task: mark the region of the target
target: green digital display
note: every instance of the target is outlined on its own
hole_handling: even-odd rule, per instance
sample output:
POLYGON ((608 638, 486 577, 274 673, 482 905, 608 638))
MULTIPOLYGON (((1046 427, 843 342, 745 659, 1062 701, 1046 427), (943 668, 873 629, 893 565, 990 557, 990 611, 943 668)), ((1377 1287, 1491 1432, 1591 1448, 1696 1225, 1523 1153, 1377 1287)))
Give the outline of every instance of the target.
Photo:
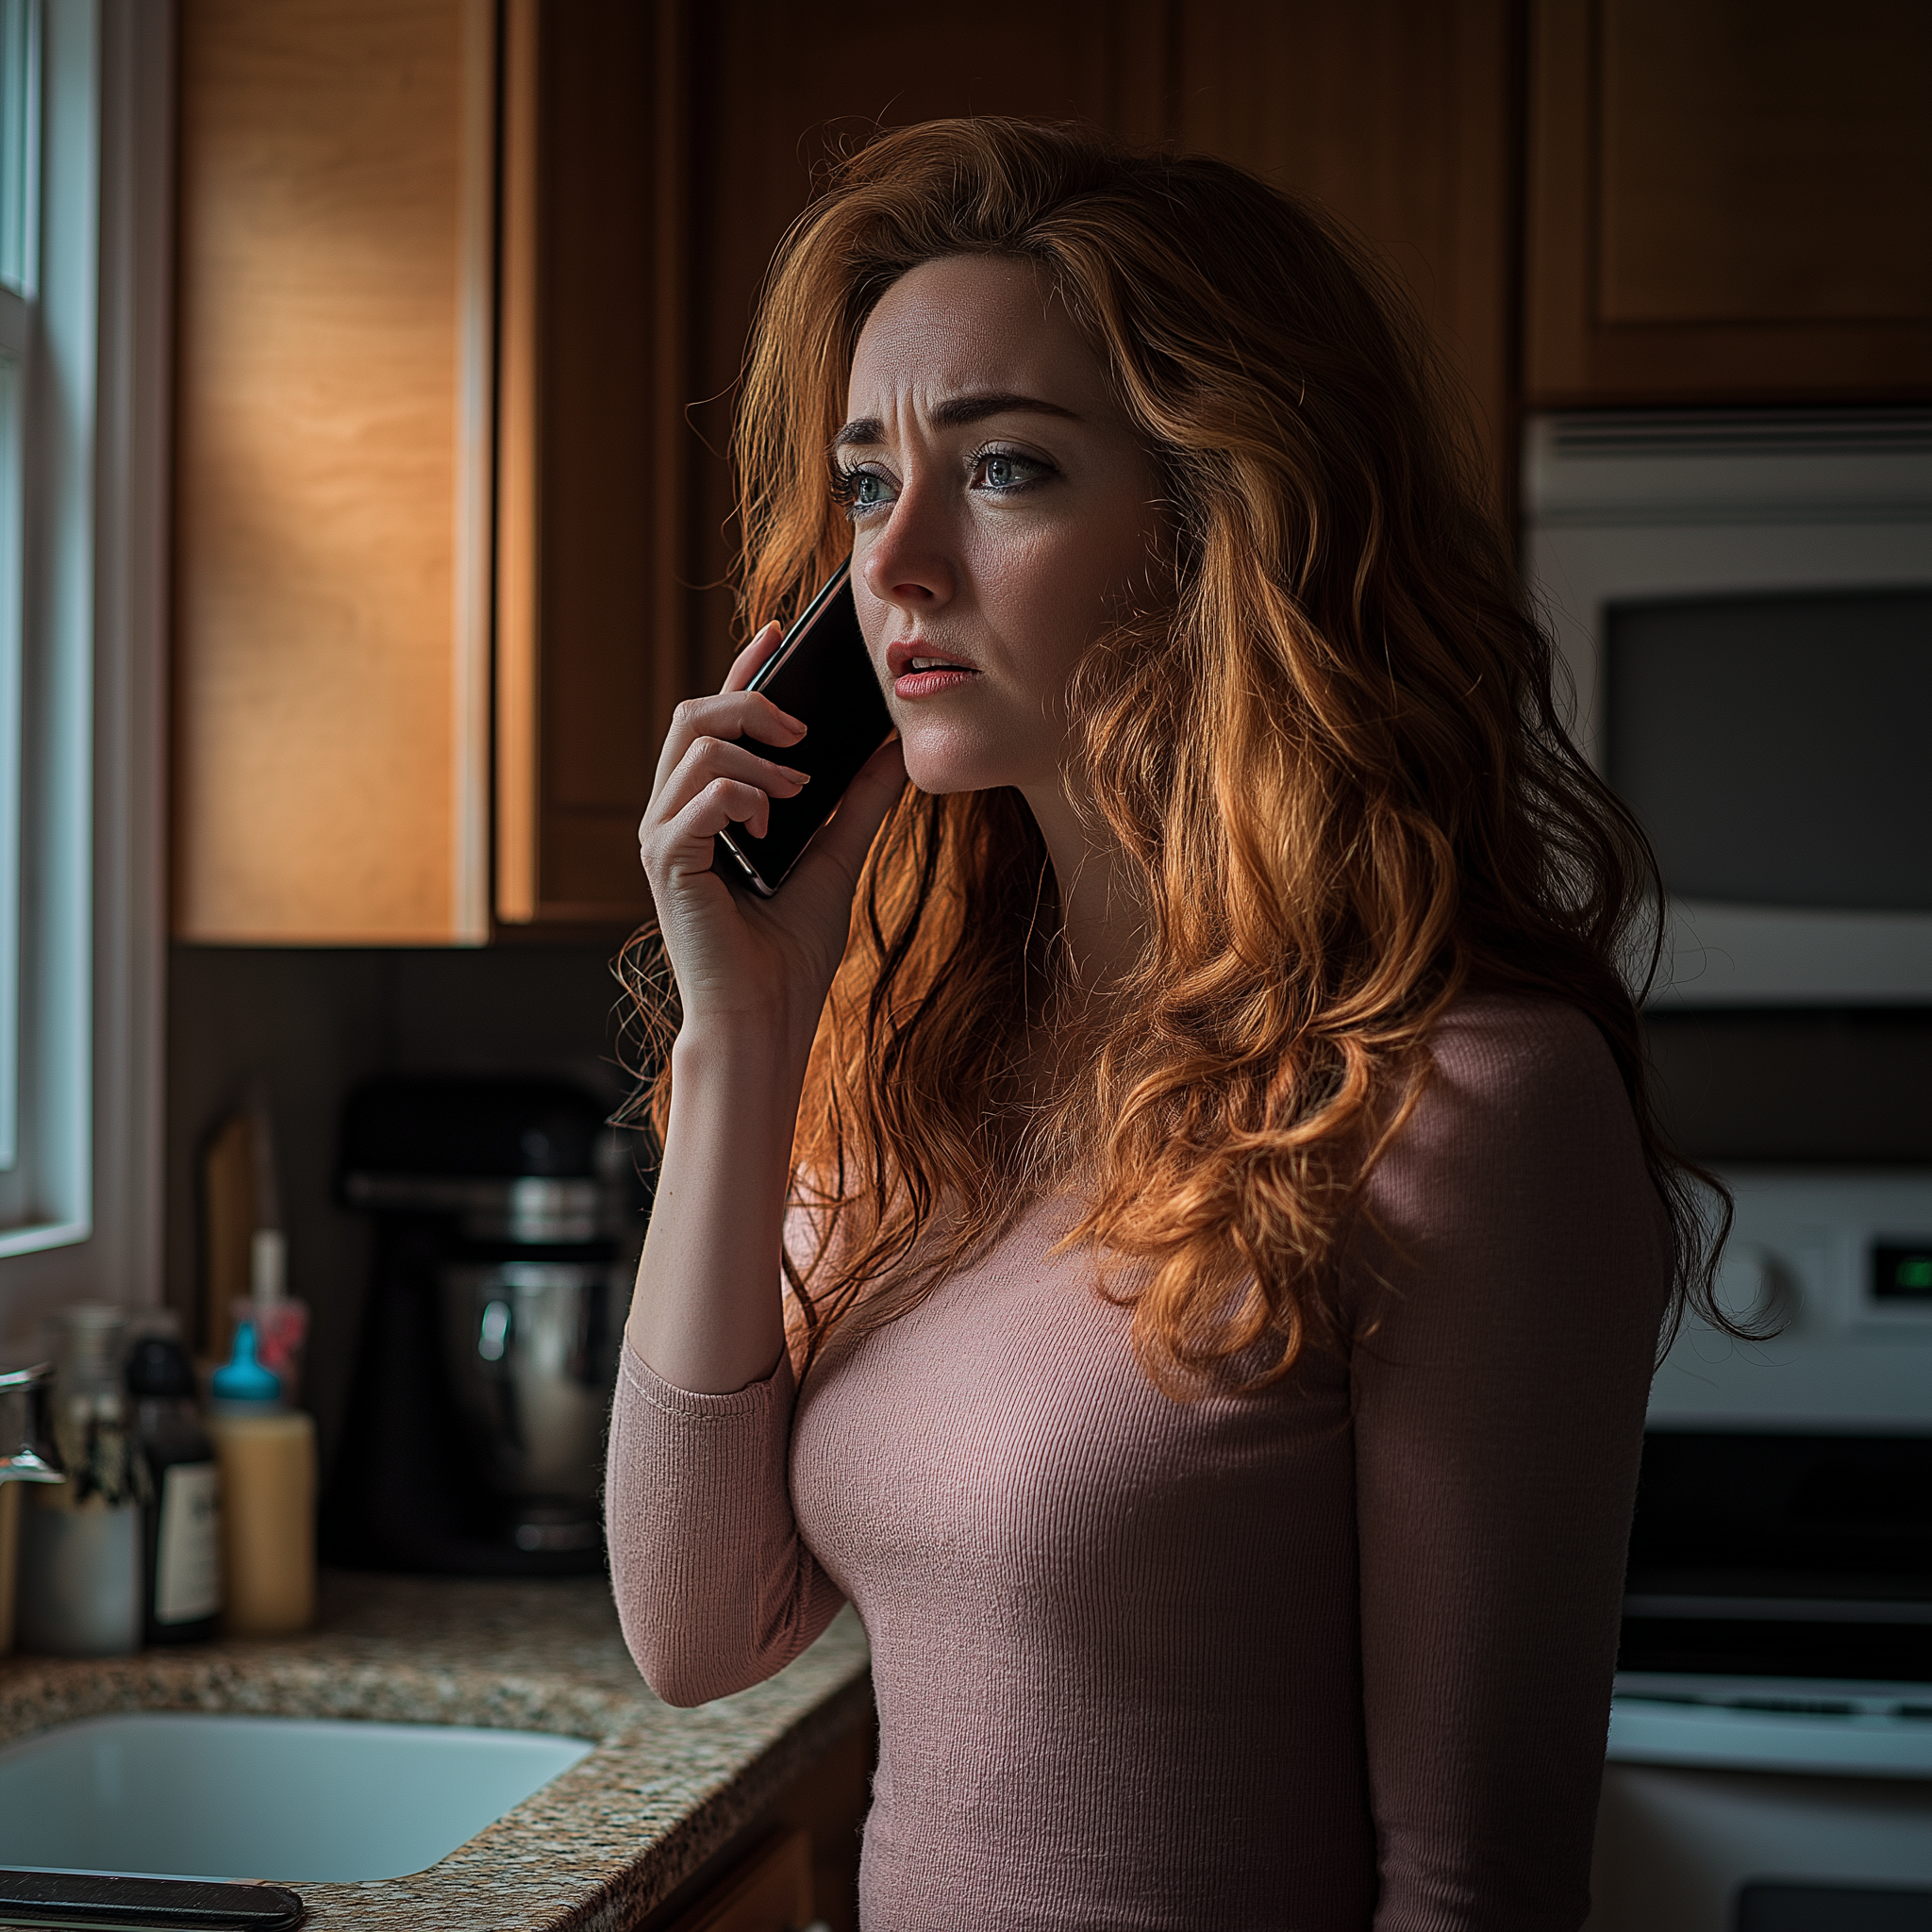
POLYGON ((1932 1240, 1920 1242, 1878 1242, 1872 1247, 1872 1291, 1875 1300, 1932 1300, 1932 1240))

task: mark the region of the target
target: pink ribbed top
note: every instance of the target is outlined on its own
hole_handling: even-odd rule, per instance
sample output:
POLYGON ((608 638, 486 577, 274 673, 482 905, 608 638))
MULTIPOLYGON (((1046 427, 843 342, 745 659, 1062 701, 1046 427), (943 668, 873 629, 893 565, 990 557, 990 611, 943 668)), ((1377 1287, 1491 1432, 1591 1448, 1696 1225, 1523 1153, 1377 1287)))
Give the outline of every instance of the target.
POLYGON ((787 1664, 850 1598, 870 1634, 882 1740, 860 1880, 864 1932, 1568 1932, 1583 1920, 1626 1538, 1648 1379, 1670 1267, 1666 1226, 1611 1058, 1591 1025, 1568 1008, 1480 999, 1457 1008, 1434 1037, 1435 1078, 1370 1189, 1378 1232, 1357 1231, 1346 1269, 1352 1348, 1307 1352, 1287 1381, 1260 1396, 1175 1403, 1150 1387, 1128 1348, 1128 1316, 1094 1294, 1091 1262, 1047 1253, 1069 1210, 1050 1203, 910 1313, 836 1357, 798 1393, 787 1360, 765 1381, 726 1396, 674 1390, 627 1349, 611 1432, 608 1504, 613 1580, 630 1650, 660 1696, 691 1705, 755 1683, 787 1664))

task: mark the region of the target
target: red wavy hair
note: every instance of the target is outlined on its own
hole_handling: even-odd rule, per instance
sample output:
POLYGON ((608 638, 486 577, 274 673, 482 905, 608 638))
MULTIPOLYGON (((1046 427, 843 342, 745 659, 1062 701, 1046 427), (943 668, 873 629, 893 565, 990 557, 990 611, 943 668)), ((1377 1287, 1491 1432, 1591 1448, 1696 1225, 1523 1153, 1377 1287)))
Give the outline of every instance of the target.
MULTIPOLYGON (((1372 255, 1320 211, 1217 159, 1128 150, 1085 128, 974 117, 889 131, 842 161, 778 249, 754 333, 737 430, 746 631, 798 608, 852 542, 828 467, 858 334, 884 290, 922 261, 981 253, 1037 263, 1094 353, 1158 464, 1171 518, 1171 596, 1123 620, 1080 666, 1070 699, 1087 795, 1122 852, 1146 918, 1138 959, 1104 995, 1074 1000, 1056 935, 1056 888, 1042 840, 1017 792, 903 796, 864 868, 849 941, 812 1052, 794 1142, 795 1200, 817 1208, 818 1251, 789 1270, 799 1358, 892 1318, 1044 1191, 1075 1187, 1107 1291, 1131 1305, 1139 1357, 1170 1392, 1267 1385, 1332 1328, 1332 1282, 1368 1174, 1421 1093, 1431 1025, 1473 986, 1567 1000, 1593 1020, 1617 1061, 1677 1239, 1677 1291, 1709 1311, 1711 1261, 1694 1174, 1665 1148, 1649 1107, 1636 1007, 1620 968, 1660 892, 1641 831, 1573 747, 1558 706, 1552 649, 1530 609, 1415 312, 1372 255), (1058 1047, 1050 1098, 1034 1105, 1020 1077, 1024 1043, 1046 1030, 1058 1047)), ((633 945, 629 979, 660 1045, 676 1021, 661 955, 633 945)), ((666 1055, 650 1099, 660 1135, 670 1100, 666 1055)))

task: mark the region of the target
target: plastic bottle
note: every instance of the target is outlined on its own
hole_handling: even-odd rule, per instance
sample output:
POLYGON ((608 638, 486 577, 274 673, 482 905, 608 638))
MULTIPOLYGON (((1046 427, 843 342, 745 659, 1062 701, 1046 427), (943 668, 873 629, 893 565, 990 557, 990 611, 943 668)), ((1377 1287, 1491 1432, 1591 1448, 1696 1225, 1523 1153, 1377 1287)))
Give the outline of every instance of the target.
POLYGON ((251 1243, 250 1295, 234 1301, 230 1309, 235 1322, 249 1321, 255 1326, 257 1358, 279 1377, 283 1401, 291 1407, 300 1403, 303 1361, 309 1319, 308 1305, 287 1294, 287 1246, 281 1230, 264 1225, 254 1232, 251 1243))
POLYGON ((217 1634, 221 1603, 220 1494, 215 1450, 195 1405, 193 1369, 179 1341, 154 1334, 136 1342, 126 1361, 126 1382, 134 1402, 136 1430, 148 1468, 152 1491, 143 1526, 143 1606, 145 1641, 151 1644, 171 1644, 208 1640, 217 1634))
POLYGON ((130 1428, 122 1373, 123 1312, 108 1306, 77 1305, 61 1311, 56 1352, 54 1435, 68 1477, 64 1484, 37 1486, 22 1511, 17 1635, 22 1649, 74 1657, 126 1655, 140 1649, 142 1636, 142 1507, 149 1491, 145 1464, 130 1428))
POLYGON ((305 1629, 314 1618, 316 1458, 312 1418, 283 1405, 280 1379, 258 1360, 254 1325, 245 1321, 237 1327, 232 1358, 213 1374, 211 1429, 221 1477, 224 1628, 232 1635, 284 1636, 305 1629))

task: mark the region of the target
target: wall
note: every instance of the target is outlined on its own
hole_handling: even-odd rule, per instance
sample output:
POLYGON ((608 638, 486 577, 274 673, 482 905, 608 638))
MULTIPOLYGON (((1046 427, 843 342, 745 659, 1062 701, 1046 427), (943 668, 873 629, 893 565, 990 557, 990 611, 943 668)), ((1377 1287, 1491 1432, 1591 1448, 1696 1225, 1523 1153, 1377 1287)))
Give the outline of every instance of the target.
POLYGON ((386 1072, 541 1073, 575 1079, 614 1106, 630 1086, 614 1061, 612 946, 508 946, 478 951, 217 948, 176 944, 170 965, 165 1198, 165 1298, 192 1335, 201 1290, 200 1160, 210 1135, 227 1115, 258 1093, 272 1112, 290 1257, 291 1291, 314 1309, 308 1391, 329 1455, 346 1391, 368 1271, 367 1224, 333 1200, 337 1129, 343 1099, 358 1082, 386 1072))

